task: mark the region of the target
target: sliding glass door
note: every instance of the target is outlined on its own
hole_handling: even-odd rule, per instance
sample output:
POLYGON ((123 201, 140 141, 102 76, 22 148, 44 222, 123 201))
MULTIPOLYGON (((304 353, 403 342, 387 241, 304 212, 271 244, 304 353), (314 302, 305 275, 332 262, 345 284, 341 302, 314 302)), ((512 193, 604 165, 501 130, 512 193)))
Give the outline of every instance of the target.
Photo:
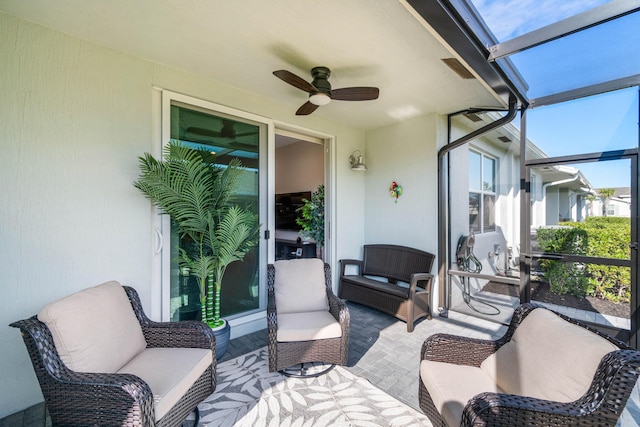
MULTIPOLYGON (((260 207, 267 206, 267 176, 263 154, 266 150, 269 124, 257 117, 202 101, 177 96, 165 97, 163 109, 163 143, 178 142, 195 150, 205 150, 215 154, 216 164, 224 169, 232 159, 240 159, 242 172, 233 190, 233 204, 249 210, 257 215, 261 224, 268 224, 266 209, 260 207)), ((199 287, 196 279, 188 270, 178 268, 177 257, 180 250, 193 251, 195 245, 188 238, 179 236, 169 219, 165 217, 163 225, 164 244, 162 264, 163 296, 163 317, 172 321, 199 319, 200 313, 199 287)), ((221 301, 221 315, 228 319, 240 318, 264 308, 266 299, 264 295, 264 273, 260 267, 266 264, 267 250, 266 240, 261 239, 259 244, 252 248, 242 261, 236 261, 229 265, 222 282, 221 301)))

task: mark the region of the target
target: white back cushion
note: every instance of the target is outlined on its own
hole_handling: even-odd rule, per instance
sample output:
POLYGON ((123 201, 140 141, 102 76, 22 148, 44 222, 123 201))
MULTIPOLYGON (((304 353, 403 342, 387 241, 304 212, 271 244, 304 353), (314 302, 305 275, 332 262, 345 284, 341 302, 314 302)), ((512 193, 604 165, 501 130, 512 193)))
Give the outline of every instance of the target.
POLYGON ((295 313, 315 311, 329 311, 326 287, 323 260, 316 258, 300 259, 276 261, 274 264, 275 272, 274 288, 277 313, 295 313))
POLYGON ((511 340, 503 346, 495 353, 482 362, 481 367, 487 375, 494 379, 499 388, 510 394, 533 397, 562 402, 571 402, 579 398, 588 391, 599 363, 604 355, 619 348, 603 338, 581 327, 568 322, 547 309, 537 308, 530 313, 517 328, 511 340))
POLYGON ((47 325, 51 332, 58 352, 69 369, 80 372, 91 372, 110 373, 115 372, 135 356, 146 348, 146 343, 139 323, 133 311, 130 301, 121 285, 112 281, 76 293, 43 307, 38 314, 38 319, 47 325))

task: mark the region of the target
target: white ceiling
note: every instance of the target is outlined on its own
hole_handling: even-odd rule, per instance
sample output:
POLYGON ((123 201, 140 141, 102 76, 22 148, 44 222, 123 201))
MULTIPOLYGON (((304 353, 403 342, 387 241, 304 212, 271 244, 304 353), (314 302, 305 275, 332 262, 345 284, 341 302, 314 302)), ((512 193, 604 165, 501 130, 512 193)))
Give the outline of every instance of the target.
POLYGON ((311 82, 310 68, 320 64, 333 70, 330 80, 333 88, 353 86, 376 86, 380 88, 379 100, 358 102, 336 101, 315 111, 313 115, 365 129, 371 129, 431 112, 448 113, 469 107, 486 106, 502 107, 500 100, 477 80, 463 80, 439 60, 453 56, 407 8, 402 1, 391 0, 45 0, 0 0, 0 11, 139 57, 204 76, 268 98, 290 109, 292 115, 307 99, 307 95, 272 75, 273 70, 286 69, 311 82))

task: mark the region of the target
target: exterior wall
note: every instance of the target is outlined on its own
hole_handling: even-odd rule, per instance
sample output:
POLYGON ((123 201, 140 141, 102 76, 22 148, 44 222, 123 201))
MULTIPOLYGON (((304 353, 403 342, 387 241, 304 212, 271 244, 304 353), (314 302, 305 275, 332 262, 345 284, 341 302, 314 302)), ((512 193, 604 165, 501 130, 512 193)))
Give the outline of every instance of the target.
MULTIPOLYGON (((433 115, 427 115, 414 118, 398 124, 377 129, 367 133, 365 160, 368 170, 364 174, 366 178, 365 199, 365 216, 359 220, 364 219, 365 229, 365 244, 383 243, 403 245, 427 251, 437 255, 437 150, 439 138, 446 139, 446 130, 442 128, 444 117, 433 115), (389 188, 393 180, 403 187, 403 193, 396 202, 390 195, 389 188)), ((350 254, 356 259, 362 257, 362 248, 350 254)), ((437 274, 437 259, 432 272, 437 274)), ((433 295, 432 301, 437 304, 437 295, 433 295)), ((362 174, 352 170, 351 174, 362 174)), ((437 284, 433 291, 437 293, 437 284)))
MULTIPOLYGON (((608 214, 607 216, 624 217, 631 217, 630 203, 628 200, 612 198, 609 199, 609 206, 614 206, 614 214, 612 215, 608 214)), ((587 211, 590 213, 589 216, 603 216, 603 210, 604 208, 602 199, 597 199, 592 202, 592 208, 587 207, 587 211)))
MULTIPOLYGON (((497 145, 481 137, 455 150, 450 154, 451 242, 451 269, 459 268, 455 264, 457 243, 460 236, 469 235, 469 214, 468 205, 469 185, 468 167, 469 147, 497 159, 497 183, 495 212, 496 230, 475 234, 474 254, 482 264, 482 274, 495 274, 508 268, 508 248, 511 247, 515 258, 519 253, 520 213, 519 170, 519 157, 506 145, 497 145), (498 249, 496 256, 496 245, 498 249)), ((461 285, 456 278, 452 279, 451 307, 461 302, 461 285)), ((471 132, 455 121, 452 133, 454 139, 471 132)), ((479 290, 487 280, 470 279, 471 292, 479 290)))
POLYGON ((546 213, 546 218, 545 225, 558 225, 558 221, 560 214, 560 195, 559 191, 557 187, 550 187, 546 189, 545 199, 546 213))
MULTIPOLYGON (((3 273, 0 321, 3 325, 33 315, 45 304, 79 290, 112 279, 138 289, 145 309, 155 319, 159 318, 159 287, 153 267, 152 214, 150 203, 131 185, 138 175, 138 156, 159 149, 160 98, 157 86, 265 116, 281 122, 336 136, 335 198, 338 244, 336 258, 351 257, 364 243, 364 199, 365 177, 352 172, 346 160, 354 149, 364 150, 364 132, 310 116, 303 120, 292 115, 292 106, 282 106, 248 93, 190 74, 119 53, 0 13, 0 148, 0 243, 0 269, 3 273)), ((18 331, 6 326, 0 329, 0 418, 41 401, 42 397, 25 347, 18 331)))

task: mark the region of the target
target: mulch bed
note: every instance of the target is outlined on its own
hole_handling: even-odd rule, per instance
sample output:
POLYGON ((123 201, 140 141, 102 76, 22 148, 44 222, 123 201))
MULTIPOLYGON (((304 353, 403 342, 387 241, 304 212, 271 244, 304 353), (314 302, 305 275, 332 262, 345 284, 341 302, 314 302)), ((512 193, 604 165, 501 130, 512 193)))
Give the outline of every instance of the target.
MULTIPOLYGON (((627 303, 616 303, 606 300, 594 297, 588 297, 582 298, 571 295, 551 293, 549 284, 545 282, 532 281, 531 299, 537 301, 555 304, 614 316, 624 318, 630 318, 630 305, 627 303)), ((489 282, 482 288, 485 291, 518 297, 516 286, 508 286, 495 282, 489 282)))

